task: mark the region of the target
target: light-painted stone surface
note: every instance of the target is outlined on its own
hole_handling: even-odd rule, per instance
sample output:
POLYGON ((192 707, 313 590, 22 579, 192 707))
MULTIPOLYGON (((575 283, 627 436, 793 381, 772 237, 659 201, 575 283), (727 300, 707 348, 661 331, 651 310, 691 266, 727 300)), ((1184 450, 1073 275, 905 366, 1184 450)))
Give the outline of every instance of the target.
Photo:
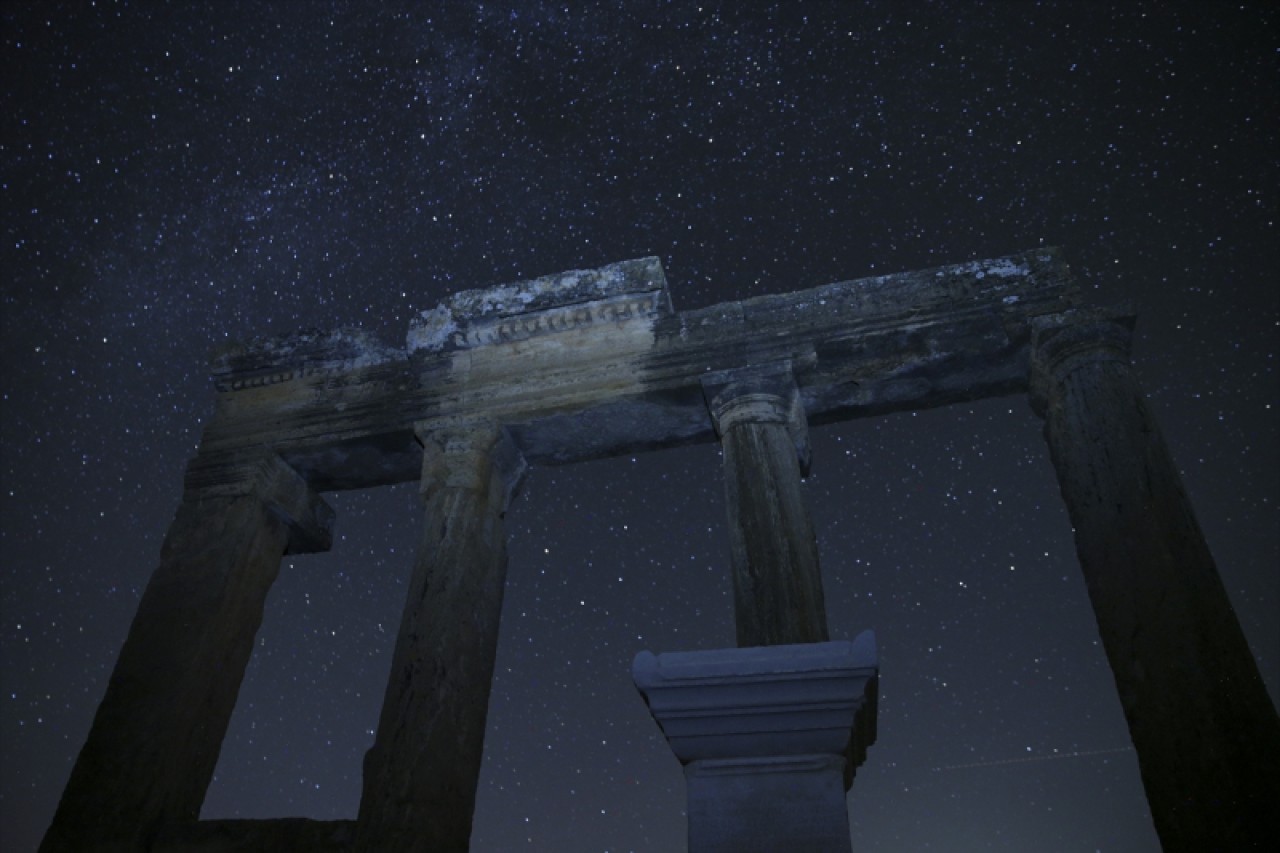
POLYGON ((1005 258, 847 282, 682 312, 674 311, 658 260, 647 258, 459 294, 414 320, 403 349, 381 344, 358 330, 306 333, 227 349, 214 366, 219 395, 194 470, 219 467, 266 443, 319 490, 346 489, 409 481, 417 477, 419 452, 412 425, 423 418, 489 416, 501 420, 530 464, 558 464, 716 439, 701 385, 707 375, 781 362, 791 365, 804 417, 811 424, 1026 390, 1030 317, 1074 306, 1078 294, 1055 250, 1044 249, 1005 258))
POLYGON ((844 641, 661 654, 639 653, 633 664, 633 679, 683 767, 688 785, 689 853, 749 853, 769 851, 850 851, 846 794, 855 768, 875 738, 878 662, 874 634, 867 630, 852 642, 844 641))
POLYGON ((554 337, 579 330, 594 329, 608 331, 610 327, 635 323, 643 325, 647 319, 672 314, 665 276, 657 257, 619 262, 599 269, 570 271, 527 281, 455 293, 436 308, 420 313, 411 323, 406 342, 408 354, 469 349, 554 337))

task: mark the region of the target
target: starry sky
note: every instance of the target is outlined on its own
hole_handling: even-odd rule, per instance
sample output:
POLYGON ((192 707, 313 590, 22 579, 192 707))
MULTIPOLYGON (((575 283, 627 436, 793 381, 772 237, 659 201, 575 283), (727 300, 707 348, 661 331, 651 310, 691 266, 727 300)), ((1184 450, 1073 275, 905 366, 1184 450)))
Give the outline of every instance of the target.
MULTIPOLYGON (((355 324, 401 342, 410 317, 455 291, 652 254, 663 259, 676 309, 1057 244, 1093 303, 1132 302, 1140 315, 1133 356, 1273 697, 1280 691, 1280 435, 1277 179, 1280 17, 1269 3, 1097 2, 308 2, 12 2, 3 4, 0 439, 0 847, 31 851, 49 822, 151 571, 213 400, 208 354, 224 341, 355 324)), ((815 428, 809 484, 833 639, 875 628, 881 651, 880 735, 848 796, 855 850, 1156 851, 1157 842, 1042 437, 1024 396, 815 428)), ((684 849, 684 785, 679 766, 629 680, 633 655, 734 644, 719 449, 702 446, 533 471, 509 515, 510 570, 473 837, 474 851, 666 851, 684 849)), ((339 516, 334 550, 284 561, 202 816, 354 818, 421 517, 415 485, 327 495, 339 516)))

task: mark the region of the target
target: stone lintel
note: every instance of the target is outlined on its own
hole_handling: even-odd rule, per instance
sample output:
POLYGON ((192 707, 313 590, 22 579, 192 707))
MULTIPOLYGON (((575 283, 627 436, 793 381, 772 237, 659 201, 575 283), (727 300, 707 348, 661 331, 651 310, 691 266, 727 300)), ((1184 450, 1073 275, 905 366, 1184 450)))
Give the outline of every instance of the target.
POLYGON ((660 267, 653 258, 622 263, 623 272, 587 271, 462 295, 443 305, 454 328, 417 321, 413 357, 400 351, 362 358, 354 346, 338 356, 291 363, 287 346, 266 347, 267 362, 240 361, 235 383, 220 381, 217 406, 202 443, 201 457, 234 461, 255 447, 270 446, 319 490, 360 488, 418 479, 421 455, 412 425, 420 419, 484 414, 501 420, 530 464, 560 464, 712 440, 716 435, 702 386, 704 376, 787 362, 810 425, 1026 391, 1031 319, 1075 306, 1077 292, 1056 250, 1040 249, 1009 257, 845 282, 671 314, 660 267), (600 307, 635 297, 656 300, 638 313, 573 327, 570 315, 596 297, 600 307), (285 378, 265 386, 246 382, 268 375, 285 378), (565 293, 547 283, 561 278, 565 293), (488 329, 482 341, 470 333, 488 329))
POLYGON ((874 632, 864 631, 856 640, 667 653, 640 652, 633 662, 633 679, 682 764, 714 759, 812 755, 860 755, 875 737, 875 698, 878 661, 874 632))
POLYGON ((796 448, 797 459, 803 475, 807 475, 810 466, 811 456, 806 413, 790 360, 733 370, 711 372, 701 376, 701 385, 716 433, 722 438, 737 423, 780 423, 785 425, 796 448))
POLYGON ((435 308, 421 313, 411 322, 406 344, 409 354, 443 352, 504 344, 594 326, 607 335, 612 325, 668 315, 673 312, 665 276, 656 256, 615 263, 598 269, 570 271, 525 281, 456 293, 435 308))
POLYGON ((348 327, 332 330, 303 330, 284 336, 257 339, 247 343, 232 342, 215 353, 211 371, 216 388, 223 392, 256 388, 320 374, 334 374, 405 359, 403 351, 383 344, 373 333, 359 328, 348 327))
POLYGON ((1066 310, 1076 304, 1080 295, 1057 248, 1043 248, 1004 257, 837 282, 799 291, 770 294, 678 313, 670 322, 677 322, 682 337, 693 342, 725 335, 727 330, 742 326, 770 330, 769 338, 786 339, 779 331, 794 327, 814 334, 819 339, 842 339, 841 329, 860 337, 893 329, 925 329, 943 319, 979 313, 999 316, 1008 328, 1019 329, 1026 325, 1015 320, 1049 312, 1066 310))

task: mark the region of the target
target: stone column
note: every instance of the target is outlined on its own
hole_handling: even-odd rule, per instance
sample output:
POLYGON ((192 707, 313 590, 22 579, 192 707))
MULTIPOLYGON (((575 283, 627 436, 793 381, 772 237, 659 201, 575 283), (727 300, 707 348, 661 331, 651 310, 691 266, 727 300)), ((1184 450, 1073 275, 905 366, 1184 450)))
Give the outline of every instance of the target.
POLYGON ((1135 747, 1155 826, 1166 851, 1245 850, 1280 837, 1280 724, 1193 512, 1178 472, 1129 365, 1132 319, 1087 310, 1038 319, 1033 333, 1032 402, 1045 419, 1045 435, 1073 527, 1078 554, 1099 629, 1135 747))
POLYGON ((723 449, 738 646, 825 642, 829 637, 816 541, 801 488, 801 476, 807 469, 809 456, 805 413, 788 365, 774 366, 711 375, 703 379, 703 389, 723 449))
POLYGON ((366 755, 355 850, 383 853, 464 851, 468 850, 504 590, 507 557, 504 514, 526 467, 524 461, 502 428, 490 421, 420 423, 417 433, 423 446, 422 491, 425 503, 423 536, 407 596, 374 746, 366 755))
POLYGON ((846 795, 856 766, 863 762, 867 746, 875 740, 877 659, 874 635, 868 630, 852 642, 831 642, 661 654, 639 653, 633 664, 633 679, 684 768, 688 789, 688 849, 690 853, 839 853, 851 850, 846 795))
POLYGON ((184 498, 166 536, 159 565, 147 586, 89 733, 40 850, 44 853, 59 851, 144 851, 161 826, 197 821, 262 618, 265 600, 284 554, 328 549, 333 513, 291 468, 271 455, 248 464, 223 468, 211 479, 201 473, 208 470, 199 458, 191 466, 184 498))

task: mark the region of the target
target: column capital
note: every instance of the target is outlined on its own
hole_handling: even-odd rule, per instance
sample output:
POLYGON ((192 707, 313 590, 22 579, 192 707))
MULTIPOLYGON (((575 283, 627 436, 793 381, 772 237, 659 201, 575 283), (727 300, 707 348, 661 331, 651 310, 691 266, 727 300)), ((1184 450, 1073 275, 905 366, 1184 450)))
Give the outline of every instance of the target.
POLYGON ((737 369, 706 373, 700 380, 712 422, 718 436, 722 438, 737 425, 751 423, 777 423, 786 427, 796 448, 797 459, 803 475, 808 473, 811 458, 807 427, 807 417, 790 360, 737 369))
POLYGON ((481 478, 492 472, 501 477, 504 510, 515 497, 528 469, 527 462, 505 427, 493 419, 485 417, 467 418, 452 417, 419 421, 414 424, 415 434, 423 449, 421 488, 425 492, 438 486, 476 490, 486 485, 481 478))
POLYGON ((1136 316, 1126 305, 1108 308, 1084 308, 1032 318, 1029 389, 1032 408, 1038 415, 1044 415, 1054 389, 1076 370, 1090 364, 1108 363, 1128 365, 1136 316))
POLYGON ((335 512, 309 484, 305 478, 271 449, 263 448, 256 452, 244 454, 198 454, 188 465, 184 486, 188 498, 236 498, 253 495, 290 528, 287 554, 312 553, 326 551, 331 547, 335 512))

